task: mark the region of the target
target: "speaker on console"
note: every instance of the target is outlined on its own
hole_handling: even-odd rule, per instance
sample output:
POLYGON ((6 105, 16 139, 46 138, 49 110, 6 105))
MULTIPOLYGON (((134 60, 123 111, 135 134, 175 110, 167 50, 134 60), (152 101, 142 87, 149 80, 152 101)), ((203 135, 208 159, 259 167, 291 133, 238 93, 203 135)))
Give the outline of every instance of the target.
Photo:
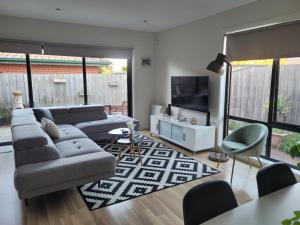
POLYGON ((171 115, 171 104, 168 104, 167 111, 167 113, 170 117, 171 115))

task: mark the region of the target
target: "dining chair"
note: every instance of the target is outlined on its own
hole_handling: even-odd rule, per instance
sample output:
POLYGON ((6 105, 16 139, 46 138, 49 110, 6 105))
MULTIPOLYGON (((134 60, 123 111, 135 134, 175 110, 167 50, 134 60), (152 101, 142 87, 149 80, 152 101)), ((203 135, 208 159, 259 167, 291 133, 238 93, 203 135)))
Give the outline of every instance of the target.
POLYGON ((210 181, 196 186, 189 190, 185 195, 183 201, 183 207, 184 225, 198 225, 210 219, 234 208, 238 206, 236 199, 230 186, 227 182, 223 181, 210 181))
POLYGON ((259 197, 266 195, 278 190, 292 185, 296 183, 297 183, 296 179, 292 171, 288 165, 284 163, 275 163, 259 170, 256 177, 257 180, 258 192, 259 197))
MULTIPOLYGON (((254 123, 240 128, 235 130, 223 140, 221 148, 222 150, 222 154, 226 154, 233 157, 233 161, 232 168, 230 183, 232 184, 236 156, 240 156, 247 157, 250 165, 250 157, 256 157, 261 167, 263 167, 259 157, 265 149, 267 136, 268 136, 268 128, 262 124, 254 123)), ((219 166, 220 161, 219 159, 217 166, 219 166)), ((222 156, 221 154, 220 160, 222 156)))

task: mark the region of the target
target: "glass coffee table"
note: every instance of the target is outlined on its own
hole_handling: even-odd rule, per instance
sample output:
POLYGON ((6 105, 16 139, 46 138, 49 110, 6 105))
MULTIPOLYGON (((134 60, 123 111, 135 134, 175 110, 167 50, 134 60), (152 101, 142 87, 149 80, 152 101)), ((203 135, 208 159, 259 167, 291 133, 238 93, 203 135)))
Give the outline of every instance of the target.
POLYGON ((112 148, 115 142, 122 146, 121 150, 119 151, 117 163, 117 165, 122 156, 122 152, 125 151, 125 147, 126 145, 129 146, 130 157, 132 157, 132 155, 136 156, 136 152, 139 157, 142 166, 142 159, 140 151, 140 146, 139 146, 142 141, 142 139, 137 137, 133 137, 132 140, 129 138, 130 134, 130 130, 127 128, 119 128, 109 131, 108 133, 113 136, 110 147, 110 152, 112 152, 112 148))
POLYGON ((129 136, 130 132, 131 131, 127 128, 116 128, 118 129, 114 129, 108 132, 109 134, 113 136, 112 141, 111 139, 110 150, 108 151, 112 152, 112 148, 114 143, 119 139, 121 138, 125 138, 129 136))

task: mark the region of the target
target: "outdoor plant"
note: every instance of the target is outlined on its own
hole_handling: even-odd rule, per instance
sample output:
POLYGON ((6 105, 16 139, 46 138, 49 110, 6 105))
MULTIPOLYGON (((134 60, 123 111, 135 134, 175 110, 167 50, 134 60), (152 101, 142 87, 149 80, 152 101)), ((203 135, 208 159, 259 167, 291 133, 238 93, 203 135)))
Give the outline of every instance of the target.
MULTIPOLYGON (((289 98, 285 96, 279 95, 277 99, 277 111, 280 121, 285 122, 287 119, 287 117, 291 109, 291 102, 289 98)), ((269 101, 268 101, 264 104, 264 107, 267 111, 269 108, 269 101)))
POLYGON ((11 109, 9 107, 3 106, 1 107, 0 108, 0 125, 4 125, 4 120, 10 119, 9 118, 11 113, 11 109))
MULTIPOLYGON (((292 133, 288 135, 284 137, 283 137, 282 141, 279 146, 279 150, 283 151, 291 155, 292 157, 291 152, 292 150, 295 145, 299 140, 300 142, 300 134, 298 133, 292 133)), ((295 157, 297 157, 296 155, 295 157)))

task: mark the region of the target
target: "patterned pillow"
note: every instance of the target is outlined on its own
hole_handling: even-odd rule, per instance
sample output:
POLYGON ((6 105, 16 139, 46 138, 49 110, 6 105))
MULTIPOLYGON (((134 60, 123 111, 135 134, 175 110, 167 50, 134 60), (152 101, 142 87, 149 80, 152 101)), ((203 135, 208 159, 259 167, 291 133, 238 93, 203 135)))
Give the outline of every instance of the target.
POLYGON ((42 118, 41 122, 42 126, 42 127, 46 133, 48 133, 49 136, 53 138, 58 138, 59 136, 59 130, 55 123, 50 120, 46 118, 42 118))

